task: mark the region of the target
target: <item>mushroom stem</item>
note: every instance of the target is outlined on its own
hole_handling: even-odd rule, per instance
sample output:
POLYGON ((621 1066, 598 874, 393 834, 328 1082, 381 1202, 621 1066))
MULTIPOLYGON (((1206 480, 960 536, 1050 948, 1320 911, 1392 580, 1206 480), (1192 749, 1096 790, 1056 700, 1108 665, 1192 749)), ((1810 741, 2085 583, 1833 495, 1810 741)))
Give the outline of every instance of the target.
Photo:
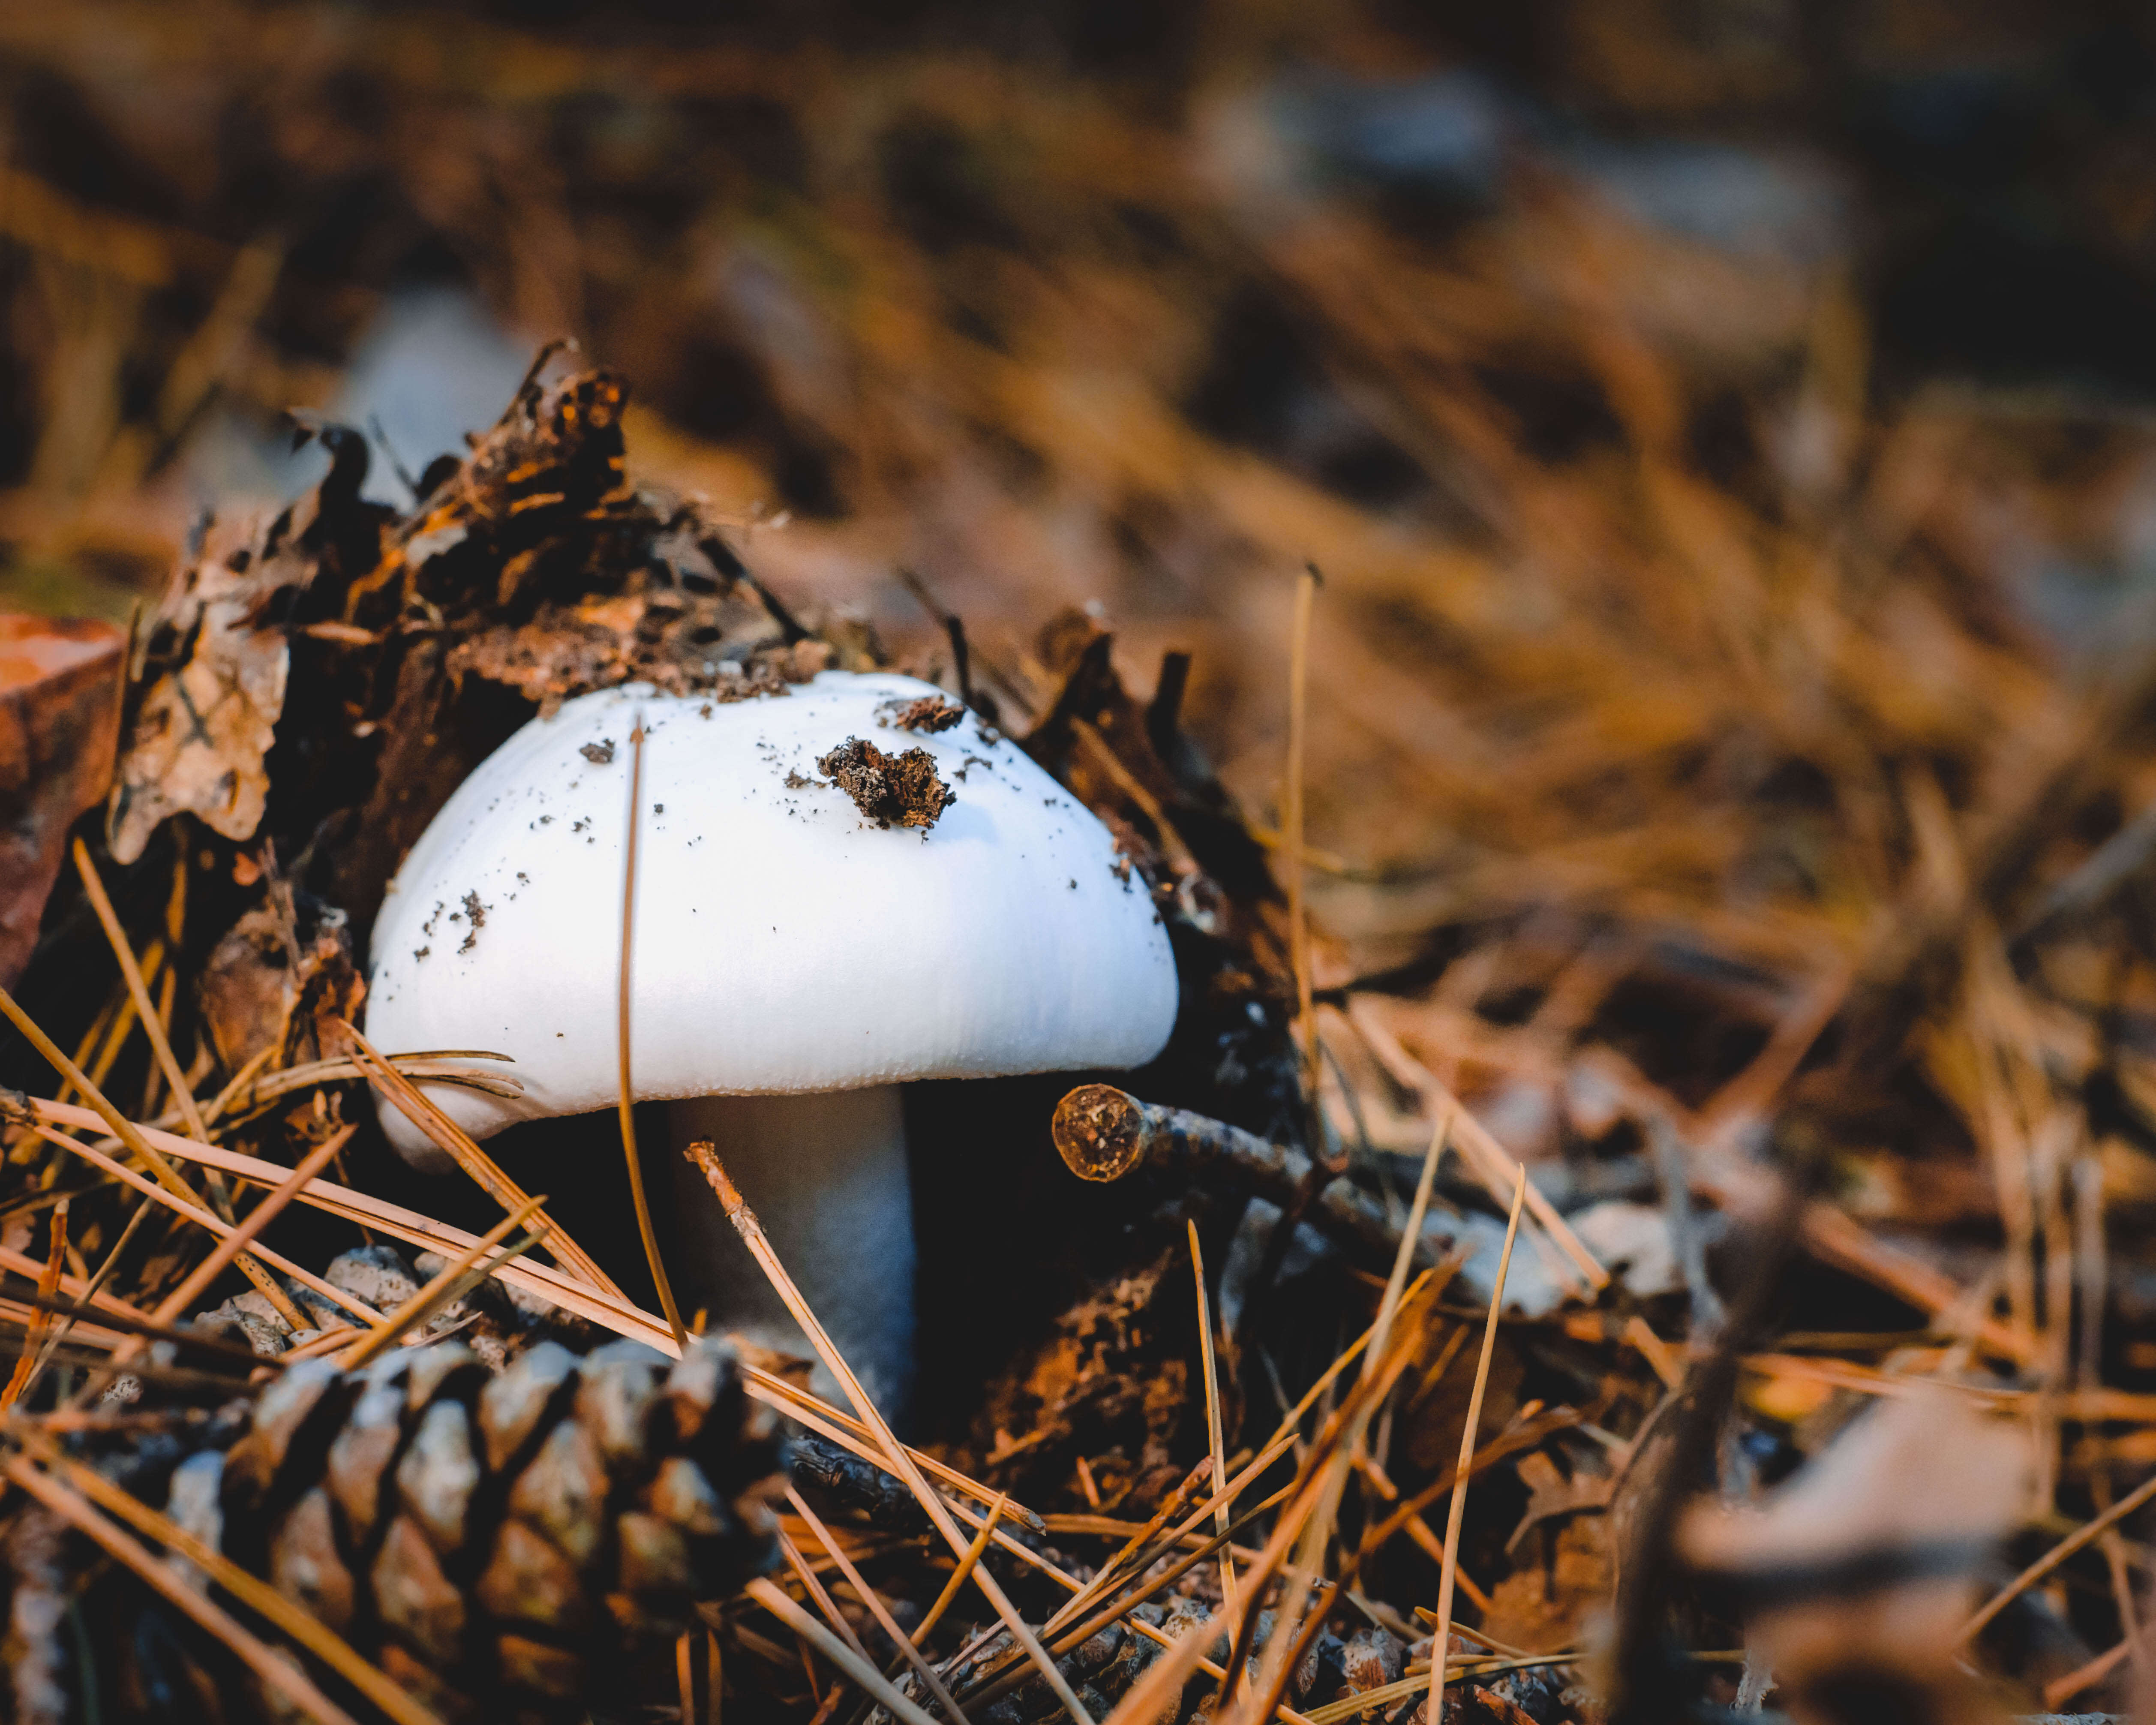
MULTIPOLYGON (((760 1219, 785 1268, 886 1416, 903 1419, 913 1378, 915 1245, 900 1086, 805 1095, 713 1096, 666 1104, 681 1250, 678 1274, 685 1312, 707 1307, 710 1328, 737 1332, 761 1346, 812 1358, 806 1339, 726 1219, 703 1176, 681 1153, 691 1142, 709 1140, 760 1219)), ((844 1394, 819 1365, 813 1384, 818 1394, 844 1405, 844 1394)))

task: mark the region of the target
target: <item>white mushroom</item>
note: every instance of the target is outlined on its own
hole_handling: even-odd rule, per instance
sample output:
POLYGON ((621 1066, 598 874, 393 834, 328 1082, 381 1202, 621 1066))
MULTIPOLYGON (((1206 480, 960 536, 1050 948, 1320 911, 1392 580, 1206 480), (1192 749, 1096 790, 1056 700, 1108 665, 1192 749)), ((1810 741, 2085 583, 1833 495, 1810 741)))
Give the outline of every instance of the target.
MULTIPOLYGON (((611 1108, 619 1099, 617 995, 631 731, 644 722, 631 1020, 634 1099, 668 1101, 681 1233, 690 1260, 676 1272, 722 1325, 797 1351, 802 1343, 679 1148, 711 1138, 819 1317, 874 1391, 902 1402, 911 1375, 913 1251, 899 1085, 913 1080, 1140 1065, 1164 1045, 1176 1012, 1177 978, 1167 937, 1142 881, 1117 856, 1106 829, 1019 750, 921 682, 896 675, 825 672, 787 695, 730 702, 629 688, 587 695, 526 726, 472 773, 404 860, 374 931, 367 1034, 384 1051, 484 1047, 513 1058, 521 1096, 426 1083, 434 1101, 477 1138, 526 1120, 611 1108), (829 773, 877 759, 856 738, 891 762, 915 749, 912 825, 892 806, 868 814, 829 773)), ((446 1159, 398 1111, 384 1105, 384 1129, 408 1160, 440 1168, 446 1159)))

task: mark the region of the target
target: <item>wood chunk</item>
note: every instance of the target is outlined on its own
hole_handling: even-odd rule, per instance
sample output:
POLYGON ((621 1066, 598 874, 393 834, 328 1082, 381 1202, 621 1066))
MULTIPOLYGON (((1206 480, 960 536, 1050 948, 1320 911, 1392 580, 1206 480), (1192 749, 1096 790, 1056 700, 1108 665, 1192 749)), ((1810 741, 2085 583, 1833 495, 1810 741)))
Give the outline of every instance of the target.
POLYGON ((326 1488, 317 1486, 307 1491, 283 1517, 271 1539, 269 1553, 269 1579, 278 1591, 341 1634, 352 1619, 356 1590, 353 1578, 338 1554, 335 1540, 331 1500, 326 1488))
POLYGON ((577 1568, 558 1548, 527 1524, 512 1517, 505 1522, 496 1537, 491 1558, 476 1585, 475 1596, 482 1608, 498 1620, 525 1623, 570 1633, 582 1630, 588 1611, 577 1568))
POLYGON ((554 1428, 513 1486, 508 1504, 511 1512, 531 1522, 579 1564, 588 1560, 603 1533, 603 1512, 608 1489, 608 1474, 595 1441, 582 1420, 563 1420, 554 1428))
POLYGON ((113 777, 119 732, 122 634, 102 622, 0 614, 0 985, 13 987, 34 947, 44 906, 63 862, 69 830, 79 816, 104 797, 113 777))
POLYGON ((472 1445, 469 1417, 461 1403, 443 1400, 429 1408, 408 1448, 397 1467, 398 1497, 404 1511, 424 1529, 438 1550, 446 1554, 459 1548, 465 1540, 467 1511, 481 1473, 472 1445))
POLYGON ((501 1471, 532 1434, 552 1397, 577 1369, 577 1358, 557 1343, 544 1340, 526 1351, 483 1389, 478 1402, 478 1424, 489 1471, 501 1471))
POLYGON ((372 1568, 372 1581, 377 1609, 383 1625, 433 1665, 445 1668, 459 1659, 466 1615, 465 1598, 444 1577, 434 1548, 418 1524, 408 1516, 399 1515, 392 1522, 372 1568))

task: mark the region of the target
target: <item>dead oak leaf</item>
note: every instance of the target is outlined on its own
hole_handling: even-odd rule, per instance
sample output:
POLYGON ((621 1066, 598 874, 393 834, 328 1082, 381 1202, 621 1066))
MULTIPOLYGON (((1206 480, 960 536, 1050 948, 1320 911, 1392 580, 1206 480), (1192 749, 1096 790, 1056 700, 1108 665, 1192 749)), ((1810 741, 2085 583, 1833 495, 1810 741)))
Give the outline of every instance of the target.
POLYGON ((152 635, 182 655, 146 684, 117 772, 108 816, 108 842, 114 858, 123 865, 138 859, 155 827, 174 814, 191 813, 227 839, 252 837, 264 813, 270 783, 264 763, 285 703, 290 649, 283 629, 263 619, 270 601, 282 588, 305 585, 312 571, 309 561, 274 540, 269 544, 231 543, 208 550, 188 572, 152 635))

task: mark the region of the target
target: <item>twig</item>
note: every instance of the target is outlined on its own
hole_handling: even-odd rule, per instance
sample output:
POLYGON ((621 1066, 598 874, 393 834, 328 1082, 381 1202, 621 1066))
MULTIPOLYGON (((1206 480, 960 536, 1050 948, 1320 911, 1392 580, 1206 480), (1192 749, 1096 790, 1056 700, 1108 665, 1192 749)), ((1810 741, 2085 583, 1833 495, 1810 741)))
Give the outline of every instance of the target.
POLYGON ((1093 1083, 1072 1089, 1059 1103, 1052 1120, 1052 1137, 1067 1166, 1082 1179, 1111 1182, 1147 1163, 1187 1178, 1212 1166, 1224 1167, 1259 1194, 1287 1211, 1313 1176, 1321 1183, 1306 1212, 1307 1219, 1339 1242, 1389 1262, 1401 1236, 1378 1206, 1345 1179, 1327 1179, 1323 1169, 1300 1152, 1195 1113, 1142 1101, 1111 1086, 1093 1083))
POLYGON ((1450 1503, 1435 1627, 1428 1718, 1433 1722, 1441 1718, 1445 1658, 1450 1638, 1458 1558, 1470 1468, 1495 1344, 1506 1280, 1524 1204, 1528 1182, 1523 1168, 1518 1175, 1467 1415, 1456 1469, 1460 1476, 1450 1503))
MULTIPOLYGON (((1225 1453, 1216 1363, 1200 1241, 1194 1218, 1188 1220, 1188 1244, 1192 1257, 1202 1367, 1204 1372, 1209 1445, 1215 1477, 1225 1476, 1225 1453)), ((1219 1564, 1224 1605, 1232 1613, 1239 1609, 1233 1550, 1224 1545, 1219 1564)), ((1229 1506, 1224 1498, 1215 1510, 1215 1530, 1224 1536, 1230 1519, 1229 1506)))
POLYGON ((619 1129, 636 1220, 644 1255, 665 1317, 678 1346, 685 1348, 687 1337, 658 1246, 642 1174, 634 1125, 631 1065, 631 1025, 634 932, 638 869, 640 791, 645 732, 639 711, 632 727, 619 974, 618 1030, 619 1129))
MULTIPOLYGON (((1419 1094, 1434 1111, 1451 1111, 1459 1147, 1493 1197, 1502 1203, 1508 1200, 1510 1186, 1523 1168, 1461 1104, 1451 1090, 1403 1046, 1371 1009, 1365 998, 1355 997, 1348 1003, 1348 1019, 1383 1064, 1419 1094)), ((1564 1255, 1594 1292, 1599 1292, 1610 1283, 1609 1273, 1572 1230, 1544 1194, 1530 1179, 1527 1187, 1528 1211, 1537 1224, 1564 1255)))
MULTIPOLYGON (((968 1544, 942 1500, 933 1491, 822 1327, 778 1259, 755 1216, 727 1175, 714 1148, 706 1142, 690 1146, 687 1154, 706 1175, 728 1218, 824 1363, 830 1369, 875 1436, 901 1478, 906 1483, 956 1554, 963 1554, 968 1544)), ((977 1566, 974 1579, 1077 1725, 1094 1725, 1091 1717, 989 1570, 977 1566)))

